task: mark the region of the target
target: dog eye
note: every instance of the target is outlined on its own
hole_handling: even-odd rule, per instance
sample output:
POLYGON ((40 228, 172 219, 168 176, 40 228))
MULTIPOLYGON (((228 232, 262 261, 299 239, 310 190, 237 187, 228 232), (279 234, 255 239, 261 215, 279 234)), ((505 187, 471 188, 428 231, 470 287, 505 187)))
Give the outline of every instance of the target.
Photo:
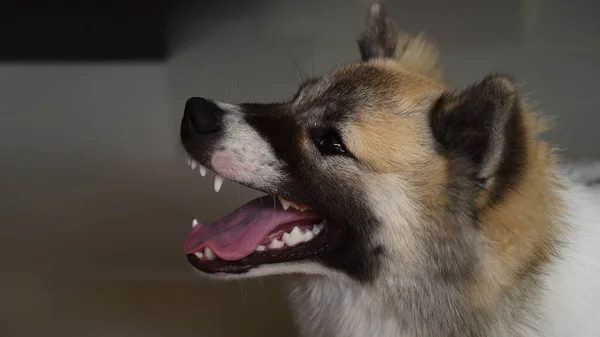
POLYGON ((319 129, 313 130, 313 138, 316 146, 322 155, 340 155, 347 154, 348 152, 343 143, 338 133, 333 129, 330 128, 326 129, 319 129))

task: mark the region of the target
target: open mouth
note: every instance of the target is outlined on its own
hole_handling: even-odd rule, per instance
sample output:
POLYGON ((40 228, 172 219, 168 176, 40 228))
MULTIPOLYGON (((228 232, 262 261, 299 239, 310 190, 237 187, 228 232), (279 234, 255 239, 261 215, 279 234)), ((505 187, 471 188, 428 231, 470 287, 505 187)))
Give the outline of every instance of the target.
MULTIPOLYGON (((280 197, 264 196, 250 201, 227 216, 211 224, 201 224, 193 220, 193 229, 184 241, 184 250, 191 264, 201 271, 209 273, 243 273, 260 265, 295 261, 319 257, 333 249, 336 241, 331 238, 339 228, 305 204, 289 201, 280 197)), ((203 176, 207 170, 191 159, 187 159, 193 170, 198 166, 203 176)), ((223 181, 218 174, 215 179, 215 191, 219 191, 223 181)))

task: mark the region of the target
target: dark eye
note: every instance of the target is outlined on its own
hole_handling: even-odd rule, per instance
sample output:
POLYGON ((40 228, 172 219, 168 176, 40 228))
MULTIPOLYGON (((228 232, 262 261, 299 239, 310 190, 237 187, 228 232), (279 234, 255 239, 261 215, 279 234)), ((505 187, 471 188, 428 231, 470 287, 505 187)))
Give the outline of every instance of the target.
POLYGON ((316 146, 320 152, 324 155, 341 155, 349 153, 341 140, 341 139, 338 133, 335 129, 329 128, 325 128, 321 129, 317 129, 313 130, 312 135, 316 146))

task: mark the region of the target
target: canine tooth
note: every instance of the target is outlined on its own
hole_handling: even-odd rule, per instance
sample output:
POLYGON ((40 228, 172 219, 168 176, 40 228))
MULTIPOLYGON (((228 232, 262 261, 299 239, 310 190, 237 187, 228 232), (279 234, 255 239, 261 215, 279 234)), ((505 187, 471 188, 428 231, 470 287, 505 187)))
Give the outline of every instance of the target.
POLYGON ((204 254, 207 260, 211 261, 216 259, 216 256, 213 251, 210 247, 205 247, 204 252, 204 254))
POLYGON ((199 259, 203 259, 203 253, 201 252, 196 252, 194 253, 199 259))
POLYGON ((193 228, 197 226, 199 223, 196 219, 193 219, 192 226, 193 228))
POLYGON ((284 242, 277 239, 273 239, 271 243, 268 246, 268 248, 274 249, 278 249, 284 247, 284 242))
POLYGON ((219 192, 222 186, 223 182, 223 177, 217 174, 215 177, 214 184, 214 188, 215 192, 219 192))
POLYGON ((287 210, 290 206, 292 203, 289 201, 281 197, 278 197, 282 206, 284 210, 287 210))
POLYGON ((256 251, 261 252, 261 251, 265 251, 266 249, 267 248, 263 245, 259 245, 256 247, 256 251))
POLYGON ((206 174, 207 172, 205 167, 201 165, 199 165, 199 170, 200 174, 202 177, 206 176, 206 174))

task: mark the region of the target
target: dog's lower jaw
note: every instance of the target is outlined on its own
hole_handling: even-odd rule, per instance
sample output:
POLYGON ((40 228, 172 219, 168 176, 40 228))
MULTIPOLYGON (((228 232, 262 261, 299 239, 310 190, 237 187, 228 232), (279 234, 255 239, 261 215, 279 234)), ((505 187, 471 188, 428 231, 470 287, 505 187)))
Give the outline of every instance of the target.
MULTIPOLYGON (((439 337, 462 336, 506 337, 527 336, 539 336, 538 315, 534 310, 539 294, 534 294, 528 289, 531 284, 523 285, 523 293, 507 295, 505 299, 499 301, 497 307, 492 310, 479 308, 466 304, 454 290, 438 288, 422 289, 402 289, 392 281, 387 281, 386 284, 366 285, 351 281, 345 282, 326 277, 305 277, 291 283, 289 299, 297 330, 302 337, 362 337, 366 336, 387 337, 410 337, 433 336, 439 337)), ((527 282, 539 282, 533 279, 527 282)))

